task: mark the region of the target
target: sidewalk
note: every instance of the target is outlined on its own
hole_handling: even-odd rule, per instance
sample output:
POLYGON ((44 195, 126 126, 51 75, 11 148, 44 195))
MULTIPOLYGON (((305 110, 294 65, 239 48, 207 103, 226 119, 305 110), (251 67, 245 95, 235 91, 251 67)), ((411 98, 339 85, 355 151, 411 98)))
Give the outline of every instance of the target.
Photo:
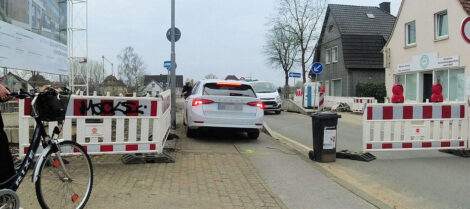
MULTIPOLYGON (((267 187, 249 160, 237 151, 232 145, 213 143, 203 143, 190 139, 183 138, 184 134, 180 129, 178 135, 183 137, 177 141, 177 151, 169 154, 175 158, 176 163, 170 164, 149 164, 123 165, 120 160, 121 155, 105 155, 92 157, 95 171, 95 180, 91 198, 86 208, 132 208, 136 209, 149 208, 256 208, 287 208, 267 187)), ((30 179, 31 171, 18 191, 22 207, 26 209, 35 208, 40 208, 37 202, 34 187, 30 179)))

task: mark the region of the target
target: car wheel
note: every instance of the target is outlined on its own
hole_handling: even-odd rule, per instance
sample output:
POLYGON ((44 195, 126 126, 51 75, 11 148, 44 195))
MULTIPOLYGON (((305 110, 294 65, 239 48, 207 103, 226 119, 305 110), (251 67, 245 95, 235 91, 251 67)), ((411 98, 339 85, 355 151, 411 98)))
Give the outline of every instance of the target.
POLYGON ((281 110, 278 110, 274 112, 277 114, 281 114, 281 110))
POLYGON ((186 126, 186 136, 192 138, 197 136, 197 131, 196 129, 192 129, 188 127, 190 126, 186 126))
POLYGON ((248 131, 247 134, 249 139, 257 139, 259 136, 260 132, 259 130, 256 130, 252 131, 248 131))

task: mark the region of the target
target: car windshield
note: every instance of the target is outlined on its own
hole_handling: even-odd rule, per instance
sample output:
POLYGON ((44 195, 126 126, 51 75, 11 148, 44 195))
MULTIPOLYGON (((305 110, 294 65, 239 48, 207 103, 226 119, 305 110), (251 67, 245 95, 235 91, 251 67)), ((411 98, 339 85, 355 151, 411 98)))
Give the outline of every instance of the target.
POLYGON ((256 93, 272 93, 277 91, 276 87, 271 83, 267 82, 256 82, 251 84, 253 88, 256 93))
POLYGON ((256 97, 255 93, 250 85, 240 84, 239 83, 235 84, 225 83, 221 84, 217 83, 206 83, 204 87, 203 94, 205 95, 226 96, 230 96, 251 97, 256 97))

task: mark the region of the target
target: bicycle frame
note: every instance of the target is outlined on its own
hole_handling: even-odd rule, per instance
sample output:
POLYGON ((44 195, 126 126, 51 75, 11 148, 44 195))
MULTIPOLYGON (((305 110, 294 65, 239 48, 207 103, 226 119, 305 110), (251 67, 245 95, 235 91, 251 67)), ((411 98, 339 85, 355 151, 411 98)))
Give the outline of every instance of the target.
MULTIPOLYGON (((34 157, 38 149, 41 144, 41 140, 42 138, 46 138, 47 134, 45 132, 43 123, 37 118, 35 118, 36 124, 37 124, 34 131, 33 137, 31 142, 30 147, 22 163, 20 168, 16 174, 4 182, 0 182, 0 188, 10 189, 11 190, 16 191, 26 175, 30 167, 34 157)), ((50 145, 42 144, 43 148, 45 148, 50 145)), ((33 174, 33 180, 34 178, 35 174, 34 176, 33 174)))

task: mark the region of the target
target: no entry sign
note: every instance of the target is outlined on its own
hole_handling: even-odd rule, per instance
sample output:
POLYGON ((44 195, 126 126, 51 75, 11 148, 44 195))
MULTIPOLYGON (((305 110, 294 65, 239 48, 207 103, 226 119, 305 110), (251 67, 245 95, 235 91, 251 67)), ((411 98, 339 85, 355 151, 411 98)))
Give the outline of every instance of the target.
POLYGON ((468 17, 463 21, 461 30, 463 38, 469 43, 470 43, 470 17, 468 17))

